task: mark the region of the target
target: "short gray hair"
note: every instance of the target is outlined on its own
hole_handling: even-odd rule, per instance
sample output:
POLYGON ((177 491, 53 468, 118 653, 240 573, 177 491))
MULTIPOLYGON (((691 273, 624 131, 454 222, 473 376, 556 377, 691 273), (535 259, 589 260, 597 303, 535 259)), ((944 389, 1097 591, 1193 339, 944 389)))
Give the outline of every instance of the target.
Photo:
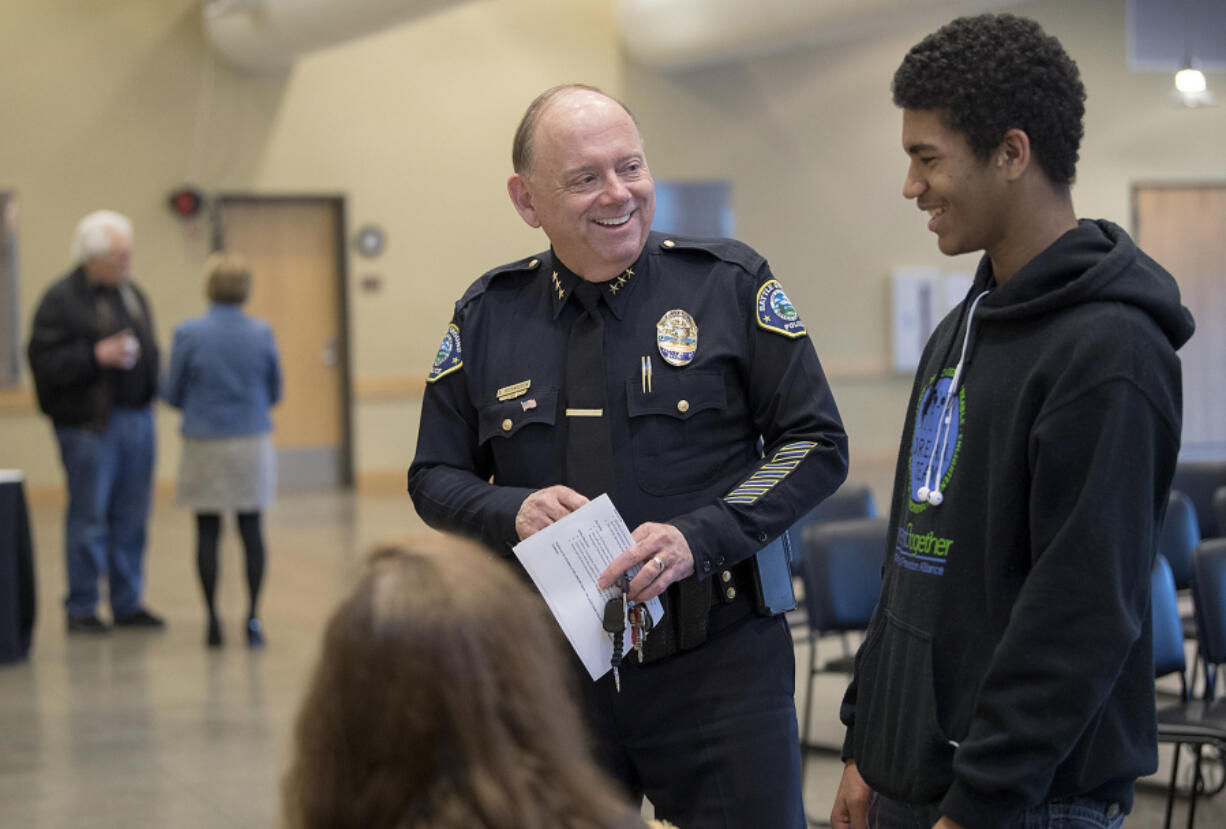
POLYGON ((113 231, 125 237, 130 243, 133 239, 133 224, 126 216, 110 210, 98 210, 87 215, 78 222, 71 241, 69 253, 72 264, 79 265, 90 259, 107 253, 111 246, 109 231, 113 231))

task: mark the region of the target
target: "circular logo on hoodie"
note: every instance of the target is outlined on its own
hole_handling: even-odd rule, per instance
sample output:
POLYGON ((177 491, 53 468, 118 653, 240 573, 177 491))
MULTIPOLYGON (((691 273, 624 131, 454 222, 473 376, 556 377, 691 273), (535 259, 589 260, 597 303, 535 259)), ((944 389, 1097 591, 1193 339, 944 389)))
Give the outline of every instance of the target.
POLYGON ((921 394, 918 404, 910 454, 910 507, 913 512, 921 512, 929 506, 929 500, 920 497, 920 490, 925 489, 929 492, 943 490, 950 479, 960 448, 960 427, 963 417, 964 396, 960 393, 950 399, 949 392, 954 371, 951 367, 931 381, 921 394))

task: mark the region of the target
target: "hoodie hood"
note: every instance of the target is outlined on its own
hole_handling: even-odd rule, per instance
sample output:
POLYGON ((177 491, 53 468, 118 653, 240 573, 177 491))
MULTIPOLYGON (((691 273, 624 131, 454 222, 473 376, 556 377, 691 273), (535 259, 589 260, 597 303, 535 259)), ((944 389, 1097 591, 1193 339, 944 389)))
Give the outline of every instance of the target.
POLYGON ((991 290, 981 303, 976 315, 981 320, 1021 319, 1091 302, 1119 302, 1135 306, 1152 318, 1176 350, 1193 335, 1195 327, 1191 313, 1182 305, 1178 284, 1164 268, 1139 249, 1123 229, 1108 220, 1083 220, 1028 263, 1002 286, 996 287, 990 259, 985 255, 979 265, 970 296, 991 290))

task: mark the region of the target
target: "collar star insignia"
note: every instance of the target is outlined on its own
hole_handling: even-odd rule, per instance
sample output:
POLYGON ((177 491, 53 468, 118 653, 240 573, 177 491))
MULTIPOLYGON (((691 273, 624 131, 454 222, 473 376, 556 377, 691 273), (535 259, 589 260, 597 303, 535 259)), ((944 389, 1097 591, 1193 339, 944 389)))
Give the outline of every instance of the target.
POLYGON ((619 290, 635 275, 632 269, 628 269, 608 285, 610 293, 616 295, 619 290))
POLYGON ((557 292, 558 299, 562 299, 565 293, 565 291, 561 285, 560 282, 557 271, 552 272, 552 283, 557 292))

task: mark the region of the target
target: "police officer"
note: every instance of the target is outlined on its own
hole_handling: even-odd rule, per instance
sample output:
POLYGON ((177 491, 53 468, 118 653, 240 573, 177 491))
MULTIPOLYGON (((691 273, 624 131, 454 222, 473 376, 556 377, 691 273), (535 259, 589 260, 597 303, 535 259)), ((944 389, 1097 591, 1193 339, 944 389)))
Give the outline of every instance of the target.
POLYGON ((420 516, 433 527, 472 536, 501 553, 606 491, 630 527, 635 543, 599 576, 601 588, 641 564, 628 590, 632 601, 662 596, 667 614, 647 637, 643 663, 624 661, 618 691, 610 672, 594 684, 584 675, 584 701, 600 761, 632 794, 649 796, 659 816, 685 827, 803 827, 791 633, 771 602, 756 553, 841 484, 847 469, 847 437, 804 324, 762 256, 734 240, 685 239, 651 232, 655 190, 636 123, 624 106, 592 87, 571 84, 546 91, 530 105, 515 136, 509 194, 523 220, 547 234, 551 249, 484 274, 460 299, 428 379, 416 456, 409 470, 409 491, 420 516))

